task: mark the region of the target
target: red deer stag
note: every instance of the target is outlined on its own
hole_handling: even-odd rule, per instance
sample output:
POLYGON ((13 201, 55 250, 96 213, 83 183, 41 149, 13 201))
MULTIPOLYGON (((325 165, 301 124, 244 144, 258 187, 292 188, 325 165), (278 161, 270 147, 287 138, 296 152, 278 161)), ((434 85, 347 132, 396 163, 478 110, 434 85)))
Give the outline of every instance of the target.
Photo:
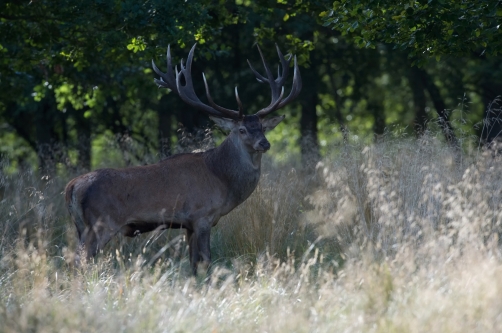
POLYGON ((65 190, 66 203, 77 229, 81 249, 85 248, 87 259, 95 256, 118 231, 129 237, 154 230, 170 228, 186 228, 191 268, 195 275, 200 264, 207 268, 210 262, 210 230, 221 218, 247 199, 257 186, 259 180, 262 154, 271 147, 263 133, 275 128, 285 116, 265 117, 289 103, 300 93, 302 83, 295 56, 292 89, 289 95, 284 98, 284 85, 289 69, 291 58, 285 59, 277 46, 277 50, 282 70, 275 79, 258 46, 258 48, 267 76, 259 74, 248 61, 250 67, 259 82, 270 84, 272 97, 270 105, 251 115, 244 115, 236 87, 235 94, 238 105, 238 111, 228 109, 215 104, 210 94, 206 79, 203 75, 208 104, 202 103, 195 93, 192 81, 191 70, 195 44, 189 53, 186 66, 181 62, 180 71, 173 69, 169 46, 167 50, 167 73, 161 72, 152 60, 153 69, 161 78, 153 80, 158 86, 168 88, 179 95, 182 100, 191 106, 204 112, 222 129, 231 132, 222 144, 216 148, 197 153, 177 154, 155 164, 121 169, 99 169, 75 178, 68 183, 65 190))

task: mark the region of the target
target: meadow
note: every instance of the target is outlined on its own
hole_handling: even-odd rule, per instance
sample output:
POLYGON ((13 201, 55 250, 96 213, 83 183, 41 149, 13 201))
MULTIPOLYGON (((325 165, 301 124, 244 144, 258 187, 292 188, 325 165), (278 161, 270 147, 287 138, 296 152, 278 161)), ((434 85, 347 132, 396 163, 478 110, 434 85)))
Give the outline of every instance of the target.
POLYGON ((386 137, 371 145, 352 142, 333 147, 327 157, 308 172, 300 170, 294 162, 275 163, 270 155, 265 156, 262 178, 257 189, 245 203, 223 218, 211 233, 213 264, 208 279, 191 277, 183 231, 170 230, 129 239, 116 237, 96 259, 77 268, 71 265, 76 247, 76 232, 64 205, 62 193, 65 184, 77 171, 66 171, 47 178, 30 169, 14 174, 0 174, 0 332, 336 332, 502 332, 502 257, 499 238, 502 230, 502 159, 495 149, 475 148, 468 152, 453 151, 434 135, 428 134, 420 139, 386 137))

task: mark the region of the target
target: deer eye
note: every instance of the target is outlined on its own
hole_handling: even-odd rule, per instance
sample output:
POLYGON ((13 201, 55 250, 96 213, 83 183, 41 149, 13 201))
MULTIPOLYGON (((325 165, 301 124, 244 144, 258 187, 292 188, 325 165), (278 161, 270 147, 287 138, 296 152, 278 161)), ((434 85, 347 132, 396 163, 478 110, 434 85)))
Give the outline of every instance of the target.
POLYGON ((245 134, 245 129, 241 128, 240 127, 239 131, 241 134, 245 134))

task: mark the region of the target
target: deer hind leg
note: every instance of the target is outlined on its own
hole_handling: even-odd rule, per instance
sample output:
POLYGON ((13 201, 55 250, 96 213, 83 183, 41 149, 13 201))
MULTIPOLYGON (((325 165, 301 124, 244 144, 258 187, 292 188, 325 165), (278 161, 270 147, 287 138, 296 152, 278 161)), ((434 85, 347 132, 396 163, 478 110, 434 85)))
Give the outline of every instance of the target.
POLYGON ((82 236, 80 240, 80 245, 81 249, 85 249, 86 255, 87 260, 88 260, 96 256, 96 255, 110 240, 114 236, 116 232, 112 232, 110 228, 106 227, 104 223, 99 218, 92 226, 88 226, 82 236))
POLYGON ((68 208, 71 218, 75 225, 79 242, 79 244, 75 253, 74 259, 74 263, 77 267, 80 266, 80 258, 84 249, 83 248, 83 242, 86 236, 87 232, 87 227, 83 216, 82 207, 75 202, 76 200, 74 195, 72 194, 70 203, 68 204, 68 208))

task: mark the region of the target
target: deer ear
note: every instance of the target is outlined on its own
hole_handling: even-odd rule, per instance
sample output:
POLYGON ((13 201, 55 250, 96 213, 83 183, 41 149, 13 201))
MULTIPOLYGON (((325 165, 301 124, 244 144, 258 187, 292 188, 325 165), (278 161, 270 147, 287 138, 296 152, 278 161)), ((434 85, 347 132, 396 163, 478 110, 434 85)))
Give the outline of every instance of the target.
POLYGON ((227 118, 222 118, 211 116, 208 117, 219 127, 219 128, 225 132, 229 132, 235 127, 236 123, 234 120, 227 118))
POLYGON ((265 132, 267 132, 275 128, 285 117, 284 115, 280 116, 277 116, 265 119, 262 120, 262 125, 264 133, 265 132))

